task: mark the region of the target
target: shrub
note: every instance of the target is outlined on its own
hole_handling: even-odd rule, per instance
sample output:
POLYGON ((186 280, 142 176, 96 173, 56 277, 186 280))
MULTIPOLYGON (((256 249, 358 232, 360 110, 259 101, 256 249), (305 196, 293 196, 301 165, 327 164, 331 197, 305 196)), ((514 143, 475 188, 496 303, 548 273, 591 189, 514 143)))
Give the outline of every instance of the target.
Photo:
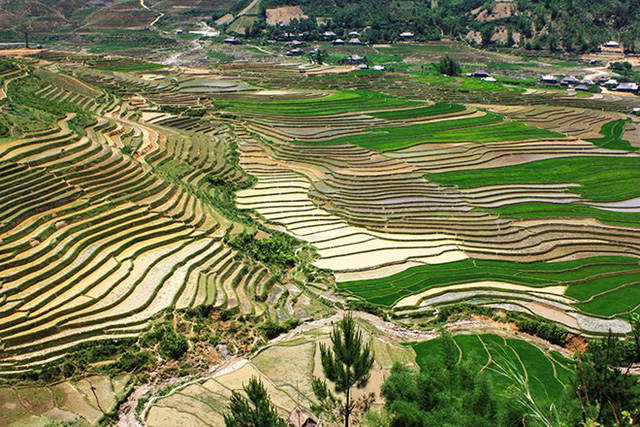
POLYGON ((164 354, 174 359, 178 359, 184 355, 188 349, 188 345, 187 340, 185 336, 177 332, 170 326, 165 326, 164 331, 164 335, 162 340, 160 344, 160 348, 164 354))
POLYGON ((296 319, 291 319, 286 321, 281 325, 270 319, 258 328, 268 340, 273 339, 284 333, 288 332, 290 330, 295 328, 300 322, 296 319))
POLYGON ((549 322, 539 319, 532 320, 520 320, 516 321, 516 325, 520 331, 534 335, 546 340, 554 344, 563 346, 567 343, 568 332, 567 330, 558 326, 554 323, 549 322))
POLYGON ((448 55, 447 55, 440 59, 439 63, 435 65, 436 70, 441 74, 452 76, 460 75, 462 70, 460 64, 455 60, 448 55))

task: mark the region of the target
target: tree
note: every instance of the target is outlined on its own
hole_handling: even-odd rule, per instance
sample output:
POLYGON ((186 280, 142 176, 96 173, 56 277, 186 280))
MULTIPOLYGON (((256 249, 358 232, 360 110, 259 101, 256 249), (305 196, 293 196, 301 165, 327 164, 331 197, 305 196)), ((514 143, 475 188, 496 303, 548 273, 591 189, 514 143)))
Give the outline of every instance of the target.
POLYGON ((439 63, 435 67, 439 73, 451 76, 455 76, 460 74, 462 70, 460 64, 455 60, 448 55, 447 55, 440 59, 439 63))
POLYGON ((236 391, 232 391, 229 407, 229 414, 224 414, 225 423, 226 427, 286 427, 285 421, 278 416, 276 408, 272 403, 264 386, 258 378, 254 377, 249 380, 248 384, 243 386, 243 390, 247 397, 236 391))
POLYGON ((22 33, 23 33, 25 41, 25 46, 28 50, 29 46, 29 34, 30 34, 32 30, 34 25, 34 21, 29 19, 25 20, 24 20, 17 23, 16 28, 22 33))
POLYGON ((573 393, 579 404, 581 418, 583 422, 601 425, 622 425, 624 417, 640 420, 640 380, 630 372, 633 364, 640 362, 640 316, 634 315, 631 320, 632 328, 632 337, 624 341, 610 333, 605 339, 591 341, 585 353, 578 356, 576 363, 576 376, 572 383, 573 393))
POLYGON ((349 427, 349 420, 353 407, 350 394, 352 387, 364 388, 368 382, 374 359, 370 344, 363 344, 362 333, 358 329, 352 316, 349 312, 334 326, 331 336, 332 348, 330 349, 324 344, 320 344, 321 358, 324 374, 330 381, 334 382, 336 392, 345 394, 346 399, 343 412, 344 422, 345 427, 349 427))

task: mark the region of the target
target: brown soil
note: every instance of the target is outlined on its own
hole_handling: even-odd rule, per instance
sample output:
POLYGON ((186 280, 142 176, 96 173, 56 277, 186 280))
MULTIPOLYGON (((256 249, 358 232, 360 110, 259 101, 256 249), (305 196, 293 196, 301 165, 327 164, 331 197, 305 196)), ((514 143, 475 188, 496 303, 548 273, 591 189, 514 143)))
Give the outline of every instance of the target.
POLYGON ((276 25, 280 23, 288 24, 294 19, 308 18, 308 16, 303 13, 302 9, 298 6, 285 6, 266 10, 266 20, 269 25, 276 25))
POLYGON ((39 49, 33 49, 19 48, 21 49, 16 49, 0 50, 0 55, 9 56, 27 56, 32 55, 46 51, 47 50, 39 49))
POLYGON ((586 351, 588 344, 584 337, 579 336, 571 334, 568 338, 566 348, 572 353, 576 353, 582 354, 586 351))
POLYGON ((513 12, 517 6, 511 1, 506 2, 504 1, 497 1, 494 6, 491 13, 481 7, 476 9, 471 12, 478 13, 476 20, 483 22, 490 21, 498 19, 506 18, 518 14, 513 12))

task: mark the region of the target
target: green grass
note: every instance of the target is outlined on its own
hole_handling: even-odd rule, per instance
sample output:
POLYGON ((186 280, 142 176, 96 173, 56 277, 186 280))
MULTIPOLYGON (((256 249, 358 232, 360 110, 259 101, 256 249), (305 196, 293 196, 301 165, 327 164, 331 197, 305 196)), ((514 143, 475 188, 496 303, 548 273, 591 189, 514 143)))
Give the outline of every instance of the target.
POLYGON ((410 100, 403 98, 390 96, 374 91, 360 90, 362 91, 344 91, 321 97, 308 99, 300 99, 265 101, 235 100, 220 100, 216 103, 222 108, 240 113, 247 112, 254 114, 298 116, 332 115, 352 112, 407 108, 423 106, 423 102, 410 100))
POLYGON ((463 78, 461 83, 460 88, 464 90, 474 91, 495 92, 514 92, 521 93, 525 91, 524 89, 503 86, 500 82, 488 82, 480 79, 474 78, 463 78))
POLYGON ((165 67, 164 65, 155 63, 143 63, 141 64, 117 65, 112 66, 108 65, 104 65, 96 66, 96 68, 112 71, 119 72, 144 71, 148 71, 161 69, 165 67))
MULTIPOLYGON (((507 205, 490 209, 491 211, 506 217, 517 218, 593 218, 603 223, 607 224, 631 227, 640 227, 640 214, 631 212, 621 212, 609 211, 582 204, 574 203, 565 204, 553 203, 517 203, 519 204, 507 205)), ((489 209, 481 209, 485 211, 489 209)))
POLYGON ((602 138, 592 139, 587 139, 587 141, 591 142, 595 145, 604 148, 616 150, 632 151, 636 151, 640 150, 638 147, 634 147, 629 141, 622 139, 626 124, 631 120, 628 119, 617 120, 609 122, 603 125, 600 131, 603 136, 602 138))
POLYGON ((411 79, 417 82, 422 83, 433 85, 439 85, 453 83, 457 81, 456 77, 452 77, 437 75, 426 75, 418 77, 411 79))
POLYGON ((579 157, 572 157, 548 159, 517 165, 503 167, 429 174, 428 179, 442 185, 457 186, 461 188, 471 188, 481 186, 516 184, 549 184, 572 183, 579 184, 579 187, 569 187, 569 191, 577 193, 586 198, 594 201, 609 202, 624 200, 640 196, 640 186, 637 185, 640 180, 640 157, 585 156, 579 157))
MULTIPOLYGON (((534 345, 522 340, 513 338, 508 339, 492 334, 457 335, 453 337, 460 349, 463 362, 471 360, 475 361, 479 367, 483 367, 489 360, 491 354, 491 364, 483 372, 491 378, 493 383, 503 392, 512 385, 509 380, 495 372, 496 363, 505 366, 507 361, 513 364, 520 373, 527 373, 531 392, 538 403, 547 404, 551 402, 559 405, 573 372, 571 360, 563 357, 557 353, 546 353, 534 345)), ((443 357, 441 346, 441 338, 411 345, 416 353, 416 361, 421 369, 428 369, 432 361, 443 357)))
MULTIPOLYGON (((632 284, 624 285, 611 291, 598 296, 592 300, 581 304, 577 304, 578 308, 586 312, 604 316, 613 316, 636 311, 640 305, 640 283, 637 282, 632 284)), ((639 279, 636 274, 635 279, 639 279)))
MULTIPOLYGON (((579 283, 574 286, 581 287, 581 292, 586 291, 591 284, 597 284, 603 274, 615 275, 639 270, 638 259, 623 257, 594 257, 585 259, 548 263, 544 262, 520 263, 504 261, 476 260, 467 259, 451 263, 417 266, 388 277, 339 283, 338 288, 360 297, 373 304, 391 306, 403 297, 432 288, 479 281, 499 281, 516 284, 538 287, 551 285, 579 283)), ((635 280, 633 274, 625 275, 630 282, 635 280)))
MULTIPOLYGON (((383 152, 402 149, 425 143, 460 142, 488 142, 512 140, 522 140, 544 138, 559 138, 565 135, 524 124, 516 121, 505 121, 502 116, 492 113, 488 113, 483 116, 404 126, 398 126, 366 129, 370 133, 337 138, 326 141, 312 142, 316 145, 353 144, 383 152)), ((298 142, 302 144, 311 144, 308 142, 298 142)))
POLYGON ((382 119, 389 120, 393 120, 412 119, 442 114, 452 113, 464 111, 466 107, 460 104, 438 103, 430 106, 424 107, 401 110, 370 113, 371 116, 382 119))

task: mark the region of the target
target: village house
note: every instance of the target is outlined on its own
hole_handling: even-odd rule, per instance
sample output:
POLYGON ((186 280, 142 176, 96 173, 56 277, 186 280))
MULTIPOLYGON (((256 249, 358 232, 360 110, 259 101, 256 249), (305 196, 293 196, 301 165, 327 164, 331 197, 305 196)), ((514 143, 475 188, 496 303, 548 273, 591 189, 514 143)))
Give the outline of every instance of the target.
POLYGON ((361 45, 364 43, 358 38, 351 38, 348 43, 351 45, 361 45))
POLYGON ((404 39, 410 39, 414 38, 414 33, 406 31, 404 32, 403 32, 398 36, 404 39))
POLYGON ((616 87, 616 91, 620 92, 637 93, 638 93, 638 84, 634 83, 621 83, 616 87))
POLYGON ((292 410, 287 420, 290 427, 318 427, 318 420, 307 410, 298 406, 292 410))
POLYGON ((478 69, 470 75, 472 76, 470 77, 479 78, 485 78, 490 77, 490 74, 484 70, 480 69, 478 69))
POLYGON ((578 79, 577 78, 573 76, 563 78, 560 82, 560 85, 563 86, 572 86, 576 85, 580 83, 578 79))
POLYGON ((555 84, 557 83, 557 79, 556 76, 552 75, 544 75, 540 77, 540 82, 544 84, 555 84))

